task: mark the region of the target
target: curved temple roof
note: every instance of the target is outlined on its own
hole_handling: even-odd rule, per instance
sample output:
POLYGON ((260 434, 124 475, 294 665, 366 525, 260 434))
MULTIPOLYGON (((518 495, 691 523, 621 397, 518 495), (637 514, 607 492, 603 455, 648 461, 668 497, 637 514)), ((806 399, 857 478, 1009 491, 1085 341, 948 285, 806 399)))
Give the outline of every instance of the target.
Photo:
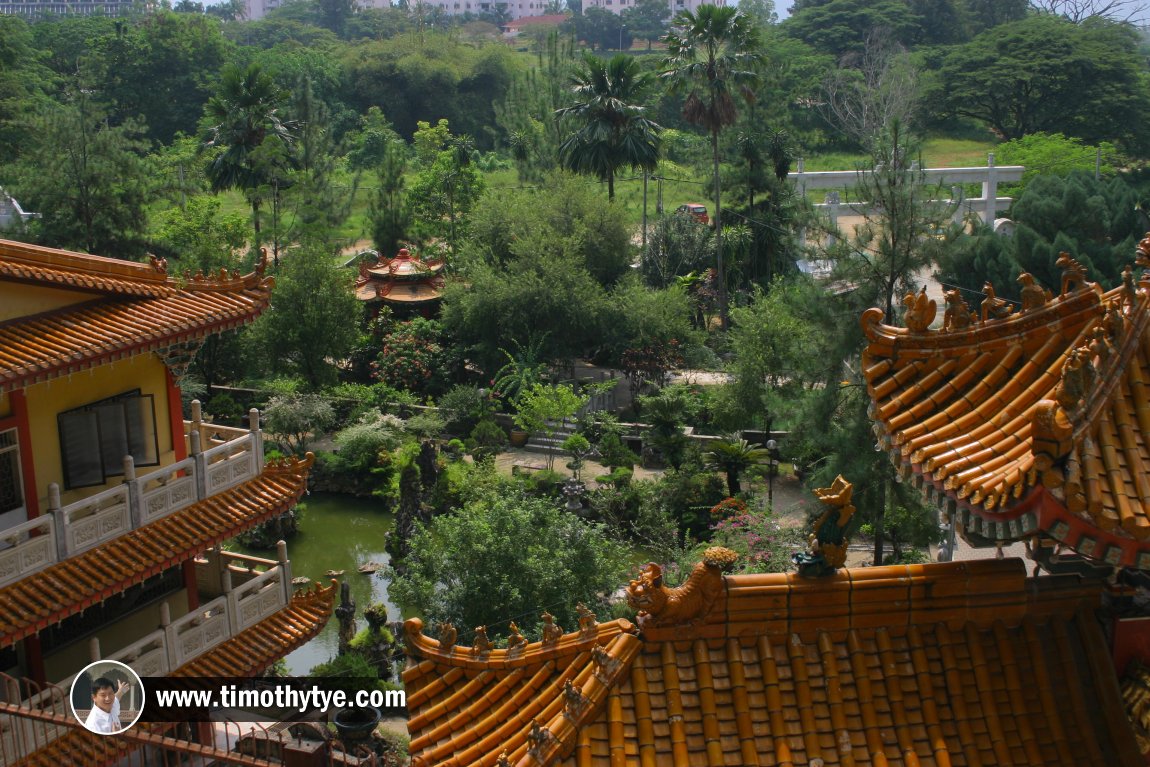
POLYGON ((264 276, 266 254, 252 274, 228 273, 187 275, 178 279, 168 275, 166 262, 153 258, 151 265, 36 247, 0 239, 0 277, 2 281, 66 289, 91 294, 93 300, 0 324, 0 390, 10 390, 69 374, 133 354, 151 351, 161 352, 252 321, 269 305, 273 280, 264 276))
POLYGON ((405 675, 413 767, 539 765, 673 767, 736 765, 990 765, 1141 764, 1099 625, 1093 617, 1100 591, 1068 575, 1027 580, 1021 560, 989 561, 843 570, 828 578, 804 579, 792 574, 724 576, 716 568, 700 563, 685 586, 671 589, 654 582, 631 582, 630 595, 643 594, 646 608, 635 625, 625 619, 599 625, 588 619, 580 630, 509 648, 460 647, 425 636, 418 620, 407 621, 409 664, 405 675))
POLYGON ((955 513, 961 530, 989 539, 1012 540, 1043 531, 1081 553, 1113 564, 1150 568, 1150 304, 1150 281, 1137 282, 1129 272, 1125 284, 1107 293, 1085 279, 1068 256, 1069 282, 1058 297, 1044 297, 1031 278, 1024 292, 1024 309, 995 320, 993 287, 981 318, 973 316, 952 291, 942 330, 926 328, 934 314, 933 302, 908 295, 907 328, 884 325, 881 310, 869 309, 861 320, 869 342, 863 356, 863 372, 871 399, 876 433, 903 477, 915 481, 949 513, 955 513))

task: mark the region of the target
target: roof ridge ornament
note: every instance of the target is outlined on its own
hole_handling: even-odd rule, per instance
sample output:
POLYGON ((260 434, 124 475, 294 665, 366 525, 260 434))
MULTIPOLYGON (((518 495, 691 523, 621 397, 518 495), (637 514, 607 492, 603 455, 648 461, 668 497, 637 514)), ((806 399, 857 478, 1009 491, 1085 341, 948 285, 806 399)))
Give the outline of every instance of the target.
POLYGON ((1136 247, 1135 264, 1143 268, 1143 279, 1150 279, 1150 232, 1147 232, 1145 237, 1140 241, 1136 247))
POLYGON ((1022 314, 1039 309, 1053 299, 1051 292, 1036 281, 1032 274, 1025 271, 1019 274, 1017 281, 1020 285, 1021 309, 1022 314))
POLYGON ((642 568, 638 579, 631 581, 627 588, 627 599, 629 606, 638 611, 637 620, 642 628, 686 624, 696 625, 702 622, 712 610, 723 589, 723 572, 729 570, 737 559, 737 552, 721 547, 711 547, 704 552, 703 561, 697 563, 686 581, 678 587, 671 588, 664 585, 662 566, 650 562, 642 568))
POLYGON ((905 309, 904 320, 906 327, 913 332, 918 333, 928 332, 937 314, 937 302, 928 298, 926 291, 926 285, 923 285, 917 297, 912 291, 908 291, 903 299, 905 309))
POLYGON ((983 291, 985 297, 980 304, 980 315, 981 323, 985 324, 988 320, 1008 319, 1013 312, 1013 307, 1007 299, 998 298, 992 282, 988 280, 984 282, 983 291))
POLYGON ((149 253, 148 255, 149 261, 153 269, 158 273, 167 274, 167 258, 158 258, 153 254, 149 253))
POLYGON ((596 614, 592 611, 583 603, 579 602, 576 606, 576 611, 580 634, 585 637, 595 634, 598 623, 596 614))
POLYGON ((833 574, 836 569, 845 565, 850 536, 861 525, 861 518, 855 515, 856 507, 852 504, 853 484, 839 474, 830 487, 814 489, 814 493, 825 509, 813 526, 813 530, 808 539, 810 548, 806 553, 798 552, 792 555, 800 576, 817 577, 833 574))
POLYGON ((550 613, 545 611, 539 618, 542 620, 541 637, 543 647, 548 647, 556 645, 563 634, 563 628, 554 622, 554 618, 550 613))
POLYGON ((472 655, 481 656, 491 652, 490 651, 495 648, 488 637, 486 626, 482 625, 474 628, 474 641, 471 650, 472 655))
POLYGON ((457 640, 458 632, 452 623, 448 622, 441 622, 438 627, 439 629, 439 651, 450 654, 452 652, 457 640))
POLYGON ((1087 283, 1085 267, 1067 252, 1062 250, 1056 260, 1055 265, 1062 269, 1060 297, 1081 289, 1085 288, 1087 283))
POLYGON ((958 288, 945 291, 944 296, 946 307, 944 311, 943 332, 950 332, 964 330, 970 327, 974 322, 975 317, 958 288))

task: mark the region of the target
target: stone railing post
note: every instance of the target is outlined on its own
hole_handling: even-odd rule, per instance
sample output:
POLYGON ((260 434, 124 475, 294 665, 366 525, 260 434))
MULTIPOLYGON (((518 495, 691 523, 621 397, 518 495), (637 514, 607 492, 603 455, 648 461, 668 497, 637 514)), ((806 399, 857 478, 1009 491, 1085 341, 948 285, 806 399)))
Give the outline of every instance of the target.
POLYGON ((985 207, 983 215, 983 222, 988 225, 993 226, 997 211, 997 175, 994 152, 989 152, 988 156, 987 179, 983 184, 983 195, 985 199, 985 207))
POLYGON ((837 231, 838 221, 840 215, 841 195, 837 190, 832 190, 827 193, 824 198, 824 202, 827 206, 830 225, 829 229, 830 233, 827 239, 827 246, 835 245, 836 237, 834 233, 837 231))
POLYGON ((227 557, 221 554, 221 587, 223 594, 226 598, 226 612, 230 636, 235 636, 239 631, 240 618, 239 616, 238 601, 233 590, 232 573, 227 557))
POLYGON ((204 551, 202 556, 206 562, 202 569, 204 581, 202 591, 207 594, 211 594, 213 598, 221 593, 221 577, 222 560, 218 548, 211 548, 204 551))
POLYGON ((136 473, 133 456, 126 454, 123 458, 123 482, 128 485, 128 496, 129 516, 131 529, 136 529, 142 526, 144 513, 142 491, 136 473))
POLYGON ((173 669, 178 666, 177 649, 177 645, 178 639, 171 625, 171 610, 169 601, 165 600, 161 603, 160 610, 160 627, 164 636, 164 646, 169 668, 173 669))
POLYGON ((259 410, 255 408, 250 408, 248 415, 249 429, 253 436, 253 447, 256 459, 256 465, 255 469, 257 473, 262 471, 264 464, 264 450, 262 434, 260 423, 260 415, 259 410))
POLYGON ((280 565, 285 606, 290 603, 293 594, 291 562, 287 554, 287 545, 285 540, 279 540, 277 543, 277 559, 280 565))
POLYGON ((198 429, 193 429, 189 435, 190 455, 194 460, 195 483, 197 500, 204 500, 207 496, 207 462, 202 453, 201 434, 198 429))
POLYGON ((68 557, 67 532, 67 523, 62 508, 60 487, 57 483, 53 482, 48 484, 48 498, 47 511, 55 518, 55 544, 59 562, 68 557))

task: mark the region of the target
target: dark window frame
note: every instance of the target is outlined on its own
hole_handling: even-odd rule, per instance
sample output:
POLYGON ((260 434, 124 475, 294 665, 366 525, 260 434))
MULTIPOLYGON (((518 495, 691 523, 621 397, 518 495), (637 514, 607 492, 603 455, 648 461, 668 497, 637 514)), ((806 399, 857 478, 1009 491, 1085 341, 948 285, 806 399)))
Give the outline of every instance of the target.
POLYGON ((92 402, 80 407, 58 413, 57 420, 65 490, 104 485, 110 478, 123 475, 123 455, 132 455, 136 466, 159 466, 158 434, 154 394, 144 394, 138 388, 108 398, 92 402))
POLYGON ((23 469, 19 434, 16 428, 0 428, 0 454, 6 455, 13 454, 12 477, 14 487, 13 498, 17 499, 15 505, 4 507, 3 495, 0 493, 0 514, 27 509, 27 495, 23 483, 23 469))

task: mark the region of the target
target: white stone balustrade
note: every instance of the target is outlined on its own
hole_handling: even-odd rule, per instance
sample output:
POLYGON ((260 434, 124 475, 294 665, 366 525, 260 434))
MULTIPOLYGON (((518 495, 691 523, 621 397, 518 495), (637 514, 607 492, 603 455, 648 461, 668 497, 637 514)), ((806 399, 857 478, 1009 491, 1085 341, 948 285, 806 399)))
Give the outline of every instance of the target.
POLYGON ((108 489, 62 508, 52 509, 58 521, 58 528, 62 536, 61 541, 64 547, 60 554, 64 558, 84 552, 121 535, 133 529, 130 503, 131 487, 126 483, 108 489))
POLYGON ((56 562, 58 554, 55 518, 50 515, 45 515, 5 530, 0 541, 0 584, 12 582, 38 571, 56 562))
POLYGON ((258 476, 264 464, 263 444, 258 411, 250 410, 248 429, 218 426, 201 421, 199 402, 193 402, 193 420, 184 422, 189 458, 138 476, 130 456, 125 456, 124 483, 65 506, 61 506, 59 485, 51 483, 48 489, 48 513, 0 533, 0 588, 42 570, 56 562, 86 551, 258 476))
POLYGON ((228 639, 231 635, 227 596, 222 596, 198 607, 184 616, 168 625, 164 630, 169 662, 172 668, 177 668, 228 639))

